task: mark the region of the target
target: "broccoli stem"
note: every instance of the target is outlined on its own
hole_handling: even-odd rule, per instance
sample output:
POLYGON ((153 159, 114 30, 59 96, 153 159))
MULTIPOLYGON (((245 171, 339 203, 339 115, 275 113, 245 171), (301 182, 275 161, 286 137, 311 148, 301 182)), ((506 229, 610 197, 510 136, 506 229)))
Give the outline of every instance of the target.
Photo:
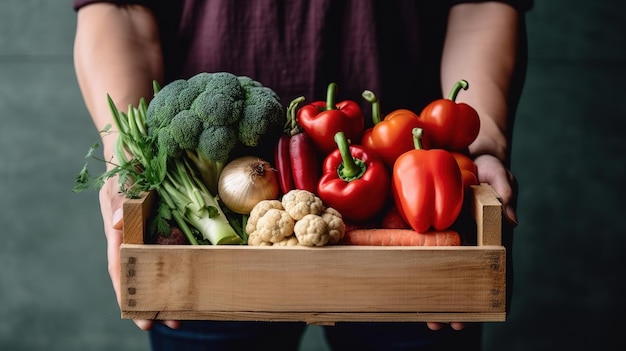
POLYGON ((190 150, 186 149, 186 154, 188 158, 192 163, 198 173, 200 178, 211 194, 217 195, 218 187, 218 181, 222 171, 228 161, 213 161, 209 159, 201 153, 196 150, 190 150))
MULTIPOLYGON (((178 211, 182 214, 182 220, 189 223, 200 232, 202 236, 214 245, 229 244, 240 244, 244 242, 230 224, 216 199, 196 176, 185 157, 172 160, 166 176, 161 186, 159 193, 169 205, 173 212, 178 211)), ((185 231, 180 222, 180 218, 175 218, 183 231, 185 231)))

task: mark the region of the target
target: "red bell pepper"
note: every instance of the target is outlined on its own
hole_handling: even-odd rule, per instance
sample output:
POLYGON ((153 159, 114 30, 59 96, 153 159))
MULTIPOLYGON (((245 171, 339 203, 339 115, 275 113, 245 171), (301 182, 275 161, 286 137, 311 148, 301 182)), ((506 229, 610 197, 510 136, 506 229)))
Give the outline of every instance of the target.
POLYGON ((381 212, 389 196, 390 176, 383 162, 377 157, 358 145, 349 145, 344 133, 339 131, 335 137, 338 148, 326 157, 323 164, 323 171, 318 186, 318 195, 324 203, 340 212, 346 221, 366 221, 381 212))
POLYGON ((424 124, 424 129, 430 140, 430 148, 441 148, 456 151, 463 150, 475 140, 479 132, 480 126, 480 121, 478 113, 469 105, 465 103, 456 103, 455 101, 458 94, 461 89, 467 90, 469 86, 467 81, 461 79, 453 87, 447 99, 439 99, 432 102, 425 107, 420 113, 420 117, 424 124))
POLYGON ((318 155, 311 139, 306 133, 301 130, 296 121, 295 112, 299 103, 305 100, 302 96, 293 100, 290 104, 287 110, 287 122, 285 125, 285 134, 280 137, 276 146, 274 155, 275 163, 279 178, 279 185, 282 192, 284 194, 293 189, 301 189, 316 193, 320 170, 318 166, 318 155))
POLYGON ((414 131, 415 149, 407 152, 398 157, 394 165, 392 176, 392 191, 396 207, 406 222, 417 232, 425 232, 431 229, 440 230, 448 229, 456 220, 460 213, 463 204, 464 192, 460 169, 456 161, 450 152, 442 149, 425 150, 421 148, 421 129, 417 127, 414 131))
POLYGON ((465 154, 460 152, 451 152, 451 153, 457 162, 461 171, 463 185, 465 189, 469 189, 471 185, 477 185, 479 184, 477 176, 477 167, 471 158, 465 154))
POLYGON ((334 138, 335 134, 340 131, 344 132, 347 138, 353 143, 359 143, 364 127, 364 120, 363 113, 359 105, 355 101, 347 100, 335 103, 335 97, 337 89, 337 83, 330 83, 327 90, 327 97, 326 101, 316 101, 304 106, 298 110, 297 117, 297 122, 302 128, 312 139, 316 147, 321 154, 325 156, 337 148, 334 138))
MULTIPOLYGON (((423 128, 423 123, 415 113, 407 109, 401 109, 395 110, 390 113, 381 121, 380 114, 380 110, 377 98, 372 92, 366 90, 363 94, 363 97, 372 104, 372 118, 374 126, 364 132, 361 143, 367 149, 377 154, 391 170, 397 157, 407 151, 414 149, 414 143, 412 133, 413 128, 423 128)), ((422 141, 423 148, 429 148, 429 140, 423 136, 422 141)))

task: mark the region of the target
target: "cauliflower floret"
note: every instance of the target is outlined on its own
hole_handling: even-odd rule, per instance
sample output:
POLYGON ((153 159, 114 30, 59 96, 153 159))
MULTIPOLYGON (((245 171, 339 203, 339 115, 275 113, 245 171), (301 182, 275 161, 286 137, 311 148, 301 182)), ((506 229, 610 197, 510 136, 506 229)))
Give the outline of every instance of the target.
POLYGON ((261 241, 276 243, 293 234, 294 232, 294 221, 285 210, 282 210, 273 208, 268 210, 265 214, 258 219, 256 226, 255 235, 258 235, 261 241))
POLYGON ((294 228, 295 235, 302 246, 323 246, 327 244, 329 240, 329 229, 327 224, 321 216, 312 214, 308 214, 296 222, 294 228))
POLYGON ((274 244, 273 246, 295 246, 299 245, 299 243, 297 238, 295 235, 291 235, 274 244))
POLYGON ((272 243, 261 240, 261 238, 256 231, 249 234, 247 244, 250 246, 272 246, 272 243))
POLYGON ((314 194, 306 190, 294 189, 283 195, 282 200, 282 206, 293 219, 297 221, 300 220, 308 214, 319 215, 324 211, 325 207, 321 199, 314 194))
POLYGON ((278 209, 282 211, 283 207, 280 200, 262 200, 254 206, 249 215, 245 229, 249 236, 256 230, 257 222, 268 210, 273 209, 278 209))
POLYGON ((345 234, 346 228, 345 224, 340 213, 332 207, 328 207, 321 215, 322 219, 327 223, 329 231, 329 244, 336 244, 342 240, 345 234))

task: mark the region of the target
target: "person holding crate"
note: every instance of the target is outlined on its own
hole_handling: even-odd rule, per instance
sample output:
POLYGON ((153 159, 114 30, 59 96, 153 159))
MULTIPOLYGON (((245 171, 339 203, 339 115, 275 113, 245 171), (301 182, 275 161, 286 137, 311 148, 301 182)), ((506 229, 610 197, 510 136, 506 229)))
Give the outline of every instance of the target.
MULTIPOLYGON (((117 106, 135 105, 140 99, 152 96, 152 81, 157 80, 161 85, 202 72, 224 71, 252 77, 275 90, 285 102, 300 96, 322 98, 328 82, 337 82, 343 97, 359 100, 364 88, 376 92, 385 113, 403 107, 418 112, 429 102, 446 95, 459 78, 467 79, 472 86, 456 100, 468 103, 480 114, 481 131, 468 150, 478 168, 478 181, 489 183, 502 199, 507 228, 512 229, 517 223, 515 204, 517 190, 515 178, 510 170, 511 141, 513 122, 525 75, 526 47, 524 14, 532 7, 532 0, 471 1, 463 0, 398 1, 328 0, 300 1, 256 0, 252 1, 212 0, 151 1, 143 0, 74 0, 77 20, 74 54, 76 74, 85 103, 97 129, 101 130, 112 121, 105 97, 109 94, 117 106)), ((297 323, 185 322, 136 320, 137 327, 150 331, 153 349, 264 349, 297 349, 304 326, 297 323)), ((450 328, 440 323, 414 324, 341 323, 326 329, 326 338, 332 349, 382 349, 387 350, 446 349, 457 343, 467 350, 480 350, 481 324, 450 323, 450 328)), ((100 191, 100 202, 106 236, 109 273, 119 302, 120 272, 119 249, 122 239, 121 197, 114 179, 110 179, 100 191)), ((116 134, 101 136, 105 159, 112 159, 116 134)))

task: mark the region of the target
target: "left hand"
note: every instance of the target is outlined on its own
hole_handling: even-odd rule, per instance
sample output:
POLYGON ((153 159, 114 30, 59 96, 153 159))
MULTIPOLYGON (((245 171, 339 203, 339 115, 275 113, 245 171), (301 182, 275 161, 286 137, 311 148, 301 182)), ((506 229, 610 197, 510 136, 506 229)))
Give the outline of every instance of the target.
POLYGON ((511 171, 505 167, 502 161, 492 155, 487 154, 483 154, 476 157, 474 161, 478 170, 478 181, 481 183, 487 183, 491 185, 502 201, 503 211, 503 215, 507 226, 516 227, 518 222, 516 212, 517 188, 517 180, 511 171))
MULTIPOLYGON (((513 227, 517 226, 516 204, 517 194, 517 181, 513 174, 497 157, 488 154, 484 154, 477 157, 474 161, 478 169, 478 179, 480 183, 489 183, 501 199, 503 208, 503 215, 507 225, 513 227)), ((427 322, 428 328, 434 331, 438 330, 444 327, 447 323, 431 322, 427 322)), ((465 323, 459 322, 448 323, 452 329, 457 330, 461 330, 465 327, 465 323)))

